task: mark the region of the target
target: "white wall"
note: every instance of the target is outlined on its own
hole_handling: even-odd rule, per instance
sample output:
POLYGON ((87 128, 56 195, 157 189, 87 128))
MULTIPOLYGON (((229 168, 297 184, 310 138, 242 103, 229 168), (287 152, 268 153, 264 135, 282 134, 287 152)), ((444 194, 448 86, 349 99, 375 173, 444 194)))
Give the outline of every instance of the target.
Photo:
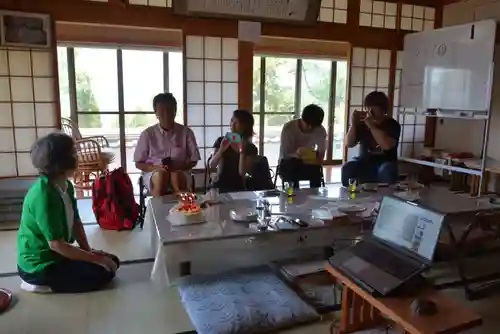
MULTIPOLYGON (((492 158, 500 162, 500 46, 498 43, 495 48, 495 57, 494 61, 496 65, 494 76, 492 98, 492 114, 490 122, 490 128, 488 144, 487 151, 487 156, 492 158)), ((499 12, 500 14, 500 6, 498 6, 499 12)))
MULTIPOLYGON (((477 155, 481 153, 485 122, 455 119, 444 119, 439 122, 436 131, 436 143, 435 147, 457 151, 469 151, 477 155)), ((500 20, 500 1, 486 0, 468 0, 444 6, 443 14, 443 26, 448 26, 466 23, 479 20, 490 19, 500 20)), ((497 66, 493 85, 492 116, 490 131, 490 137, 487 155, 500 161, 500 67, 497 66)), ((494 55, 498 64, 500 64, 500 52, 498 45, 494 55)))

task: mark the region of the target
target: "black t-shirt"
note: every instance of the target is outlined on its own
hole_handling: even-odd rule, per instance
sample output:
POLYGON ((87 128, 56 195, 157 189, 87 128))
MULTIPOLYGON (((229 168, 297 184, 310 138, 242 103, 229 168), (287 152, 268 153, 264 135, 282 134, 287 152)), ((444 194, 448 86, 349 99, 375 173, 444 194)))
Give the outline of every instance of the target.
MULTIPOLYGON (((217 174, 214 186, 219 188, 224 191, 239 191, 244 189, 244 182, 238 171, 240 154, 229 146, 224 153, 221 161, 217 169, 217 174)), ((244 148, 245 156, 255 156, 258 154, 258 150, 256 146, 250 142, 246 142, 244 148)), ((219 149, 224 138, 225 137, 220 137, 214 143, 213 147, 219 149)))
POLYGON ((357 140, 360 144, 360 159, 373 159, 381 162, 392 161, 396 161, 398 157, 397 151, 401 130, 400 124, 392 118, 388 117, 379 124, 377 127, 390 137, 396 140, 396 145, 392 148, 388 150, 382 150, 374 138, 369 128, 363 123, 358 124, 356 129, 357 133, 357 140))

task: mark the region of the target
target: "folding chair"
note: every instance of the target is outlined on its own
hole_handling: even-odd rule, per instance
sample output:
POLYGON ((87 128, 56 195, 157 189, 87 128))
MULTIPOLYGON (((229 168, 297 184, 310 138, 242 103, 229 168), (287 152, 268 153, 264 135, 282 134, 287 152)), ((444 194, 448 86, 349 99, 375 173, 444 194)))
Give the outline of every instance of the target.
POLYGON ((276 189, 275 182, 273 183, 274 173, 270 167, 267 157, 263 156, 257 156, 252 168, 252 171, 247 175, 245 177, 244 183, 247 190, 255 191, 259 191, 270 190, 276 189))
MULTIPOLYGON (((152 195, 144 183, 144 179, 142 174, 139 178, 138 182, 139 186, 139 214, 140 224, 141 230, 143 227, 145 218, 146 208, 146 198, 152 195)), ((190 172, 191 180, 191 191, 194 193, 196 189, 194 173, 193 175, 192 171, 190 172)), ((168 190, 167 195, 172 194, 172 190, 168 190)))
POLYGON ((205 164, 204 175, 204 189, 205 193, 207 193, 209 188, 212 183, 212 181, 210 163, 213 157, 212 153, 208 158, 205 164))
MULTIPOLYGON (((281 181, 281 186, 283 190, 284 188, 284 183, 287 182, 291 182, 310 181, 309 179, 304 179, 306 178, 300 179, 292 179, 288 180, 284 178, 282 174, 280 172, 280 166, 282 161, 280 160, 277 167, 276 168, 276 172, 274 178, 274 185, 275 189, 277 185, 277 180, 278 176, 280 177, 281 181)), ((324 176, 323 167, 320 168, 321 178, 321 186, 325 188, 326 182, 325 184, 324 176)))

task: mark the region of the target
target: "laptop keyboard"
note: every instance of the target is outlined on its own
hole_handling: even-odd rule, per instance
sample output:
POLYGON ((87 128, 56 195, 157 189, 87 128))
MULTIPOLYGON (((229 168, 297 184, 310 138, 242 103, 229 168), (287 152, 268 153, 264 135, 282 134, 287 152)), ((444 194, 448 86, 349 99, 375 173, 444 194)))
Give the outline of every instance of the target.
POLYGON ((415 271, 418 269, 418 266, 397 256, 387 249, 380 247, 373 243, 365 242, 361 242, 351 249, 352 253, 365 261, 370 263, 389 274, 399 279, 404 280, 415 271))

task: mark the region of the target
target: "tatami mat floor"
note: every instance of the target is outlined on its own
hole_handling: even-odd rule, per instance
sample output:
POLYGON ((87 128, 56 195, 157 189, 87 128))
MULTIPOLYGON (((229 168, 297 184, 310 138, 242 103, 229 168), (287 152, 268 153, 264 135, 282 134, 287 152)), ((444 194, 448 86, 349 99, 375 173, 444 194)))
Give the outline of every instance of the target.
MULTIPOLYGON (((152 265, 152 253, 150 247, 150 227, 146 225, 143 230, 138 229, 120 232, 102 230, 96 225, 92 213, 90 200, 80 200, 79 205, 82 218, 86 223, 85 227, 91 244, 95 248, 101 248, 117 254, 125 263, 119 270, 116 282, 107 290, 93 293, 76 295, 35 295, 20 291, 19 278, 16 274, 16 230, 0 231, 0 287, 10 289, 16 297, 12 308, 0 316, 0 334, 63 334, 68 333, 85 334, 174 334, 193 331, 193 327, 180 302, 176 288, 169 288, 156 285, 149 278, 152 265)), ((475 302, 466 302, 461 291, 448 292, 484 316, 484 326, 467 333, 472 334, 499 334, 500 318, 497 311, 500 306, 500 295, 475 302)), ((289 334, 320 333, 329 333, 329 321, 282 332, 289 334)), ((362 334, 377 334, 386 332, 377 330, 362 334)), ((16 228, 16 224, 12 223, 12 229, 16 228)))

